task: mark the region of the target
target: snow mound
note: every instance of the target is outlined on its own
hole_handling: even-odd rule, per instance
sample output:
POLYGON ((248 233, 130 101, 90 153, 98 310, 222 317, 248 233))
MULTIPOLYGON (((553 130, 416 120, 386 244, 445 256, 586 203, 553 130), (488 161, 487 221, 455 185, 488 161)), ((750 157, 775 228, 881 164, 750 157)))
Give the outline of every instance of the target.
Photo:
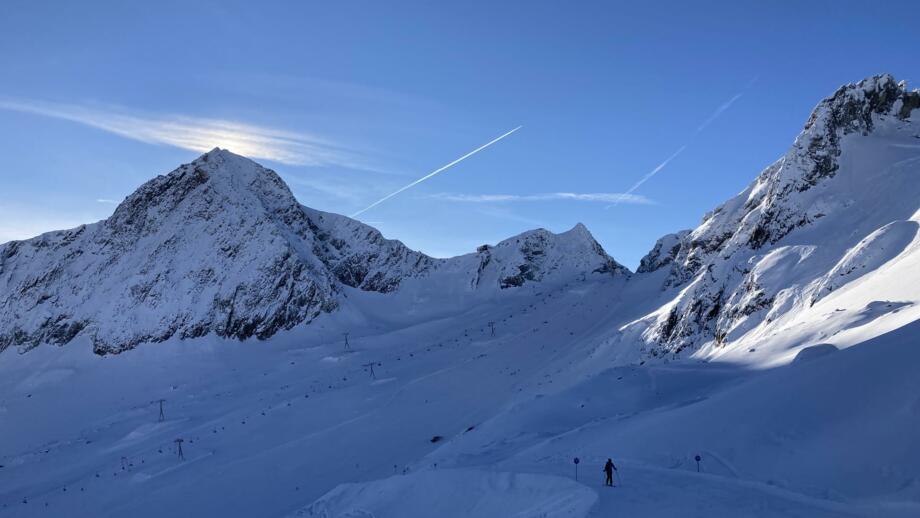
POLYGON ((570 479, 548 475, 467 470, 431 470, 365 483, 340 485, 309 506, 294 513, 289 517, 358 518, 426 518, 430 517, 449 518, 477 517, 482 518, 576 518, 586 516, 598 498, 595 491, 570 479))
POLYGON ((818 300, 823 296, 860 277, 879 268, 899 255, 914 239, 917 235, 920 224, 914 221, 897 221, 884 226, 872 233, 847 252, 844 256, 825 277, 812 299, 812 303, 818 300))
POLYGON ((808 361, 824 357, 840 350, 832 344, 819 344, 802 348, 796 355, 793 361, 795 362, 808 361))

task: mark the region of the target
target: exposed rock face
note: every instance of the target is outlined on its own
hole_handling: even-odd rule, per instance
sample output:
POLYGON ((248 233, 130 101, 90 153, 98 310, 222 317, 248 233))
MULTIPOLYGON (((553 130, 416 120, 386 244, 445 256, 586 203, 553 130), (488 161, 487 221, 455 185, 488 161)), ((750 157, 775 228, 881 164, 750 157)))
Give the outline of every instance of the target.
POLYGON ((699 227, 662 237, 642 261, 635 277, 606 253, 581 223, 561 235, 537 229, 459 257, 439 260, 412 250, 356 220, 300 206, 278 174, 219 148, 139 187, 106 221, 0 245, 0 351, 13 345, 26 349, 42 343, 64 344, 79 336, 89 336, 98 353, 119 352, 141 343, 214 334, 234 338, 266 338, 349 304, 348 294, 364 291, 427 301, 450 295, 463 304, 481 297, 498 297, 534 283, 567 283, 589 278, 664 279, 658 296, 667 301, 656 311, 629 323, 627 336, 641 336, 649 356, 666 356, 712 344, 721 345, 819 300, 888 260, 913 241, 920 212, 920 93, 884 74, 844 87, 819 103, 789 151, 766 169, 742 192, 706 215, 699 227))
POLYGON ((687 237, 691 231, 689 230, 684 230, 680 232, 672 234, 668 234, 657 240, 652 250, 644 257, 640 261, 637 273, 647 273, 655 271, 673 263, 679 253, 684 245, 687 237))
POLYGON ((386 293, 396 290, 404 278, 417 277, 429 271, 438 261, 424 254, 411 250, 399 241, 385 239, 379 231, 358 221, 337 214, 327 213, 301 206, 302 211, 306 214, 315 238, 313 251, 342 284, 367 291, 386 293))
MULTIPOLYGON (((869 191, 886 189, 886 178, 871 181, 879 173, 873 169, 872 153, 880 152, 879 166, 899 153, 871 147, 911 145, 898 143, 916 138, 918 126, 913 110, 920 106, 920 91, 909 91, 887 74, 844 86, 818 104, 788 153, 764 170, 747 189, 706 215, 697 229, 663 237, 642 261, 638 272, 643 273, 669 268, 663 289, 681 287, 681 291, 643 336, 658 347, 652 347, 653 354, 673 353, 712 340, 720 344, 736 330, 752 326, 751 315, 766 316, 781 289, 794 285, 795 272, 789 272, 786 286, 779 286, 766 269, 767 257, 772 268, 794 256, 803 262, 816 256, 814 247, 845 231, 839 223, 854 221, 838 239, 849 244, 896 218, 908 218, 918 204, 874 213, 869 220, 855 221, 857 211, 879 204, 869 191), (791 238, 790 234, 805 228, 829 228, 828 238, 791 238), (813 247, 785 248, 781 246, 803 242, 813 247), (823 217, 830 221, 819 225, 823 217)), ((898 186, 906 173, 900 165, 895 172, 898 186)), ((905 192, 891 192, 898 200, 911 195, 905 192)), ((825 252, 836 247, 828 244, 820 248, 825 252)))
POLYGON ((63 345, 82 333, 90 337, 98 354, 119 352, 145 342, 159 342, 173 337, 191 338, 213 333, 221 337, 265 338, 334 310, 344 303, 343 290, 354 289, 384 293, 397 291, 404 279, 448 277, 454 283, 458 271, 472 289, 498 289, 539 281, 557 270, 571 277, 584 270, 621 274, 627 271, 611 260, 582 226, 559 236, 542 230, 528 233, 476 254, 450 259, 435 259, 409 249, 398 241, 385 239, 377 230, 349 218, 302 207, 278 175, 249 160, 218 148, 170 173, 147 182, 120 204, 110 218, 101 222, 0 245, 0 351, 11 346, 30 348, 43 343, 63 345), (566 269, 567 260, 580 270, 566 269))
POLYGON ((215 149, 197 160, 146 183, 122 203, 108 220, 66 231, 48 233, 34 239, 2 245, 0 268, 0 309, 0 348, 16 345, 33 346, 43 342, 64 344, 81 332, 89 333, 98 353, 117 352, 142 342, 161 341, 174 336, 186 338, 212 333, 240 338, 265 337, 336 308, 336 282, 312 251, 315 240, 309 220, 280 178, 273 172, 227 152, 215 149))
POLYGON ((502 254, 499 278, 499 282, 502 289, 521 286, 527 282, 540 281, 557 270, 627 276, 631 273, 626 268, 610 258, 582 224, 578 224, 570 231, 557 235, 542 229, 530 231, 502 242, 484 252, 490 256, 485 262, 490 262, 493 255, 502 254))

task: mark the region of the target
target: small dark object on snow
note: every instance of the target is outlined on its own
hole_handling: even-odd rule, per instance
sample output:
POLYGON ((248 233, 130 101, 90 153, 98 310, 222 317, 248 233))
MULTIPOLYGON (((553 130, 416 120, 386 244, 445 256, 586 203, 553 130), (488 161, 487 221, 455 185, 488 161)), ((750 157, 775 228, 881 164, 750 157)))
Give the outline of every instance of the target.
POLYGON ((184 441, 184 439, 179 438, 174 441, 177 447, 177 451, 178 459, 180 460, 184 460, 184 454, 182 448, 182 444, 184 441))
POLYGON ((442 436, 438 435, 434 435, 430 440, 431 443, 435 443, 440 442, 443 438, 442 436))
POLYGON ((612 487, 613 485, 613 471, 617 470, 617 469, 612 460, 613 459, 608 458, 606 463, 603 469, 606 475, 605 485, 612 487))

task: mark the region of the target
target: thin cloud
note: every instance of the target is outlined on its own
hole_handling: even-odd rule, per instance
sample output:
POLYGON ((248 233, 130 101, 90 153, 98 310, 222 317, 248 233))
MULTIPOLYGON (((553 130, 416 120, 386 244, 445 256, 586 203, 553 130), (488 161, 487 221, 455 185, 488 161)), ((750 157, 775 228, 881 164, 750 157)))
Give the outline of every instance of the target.
POLYGON ((125 109, 106 106, 89 106, 20 99, 0 99, 0 109, 29 113, 79 123, 140 142, 169 145, 184 149, 203 152, 218 147, 229 149, 236 153, 250 157, 266 159, 291 165, 320 166, 338 166, 356 169, 372 170, 364 164, 359 154, 333 142, 310 134, 218 119, 202 118, 179 115, 159 115, 136 113, 125 109))
POLYGON ((117 204, 118 202, 119 201, 112 199, 100 198, 95 200, 97 203, 108 204, 117 204))
POLYGON ((344 200, 356 204, 361 202, 364 197, 368 195, 368 189, 359 182, 350 182, 345 179, 328 178, 323 176, 316 176, 306 177, 284 173, 281 177, 296 191, 301 191, 301 188, 311 191, 308 197, 315 198, 318 193, 323 199, 334 198, 344 200))
POLYGON ((442 193, 434 194, 429 197, 446 201, 472 203, 534 202, 549 201, 610 202, 637 204, 653 204, 653 201, 644 196, 627 193, 583 193, 557 192, 555 193, 548 193, 525 195, 503 194, 476 194, 442 193))
POLYGON ((477 213, 493 218, 498 218, 521 223, 533 228, 544 228, 548 226, 544 221, 521 216, 505 208, 494 206, 484 206, 476 211, 477 213))

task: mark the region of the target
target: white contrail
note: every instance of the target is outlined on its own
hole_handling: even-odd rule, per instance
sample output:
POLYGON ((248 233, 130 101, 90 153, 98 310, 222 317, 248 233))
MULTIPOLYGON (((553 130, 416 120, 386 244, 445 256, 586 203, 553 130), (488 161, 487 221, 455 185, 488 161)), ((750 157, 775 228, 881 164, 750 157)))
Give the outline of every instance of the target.
MULTIPOLYGON (((700 124, 692 134, 691 138, 696 136, 704 130, 717 119, 726 111, 738 100, 742 97, 744 92, 752 86, 757 80, 759 76, 755 76, 747 84, 742 91, 736 94, 721 105, 706 119, 700 124)), ((633 194, 639 187, 658 173, 671 161, 686 149, 688 144, 684 144, 679 149, 642 178, 622 195, 625 197, 633 194)), ((618 199, 613 203, 604 208, 608 209, 619 204, 622 199, 618 199)))
POLYGON ((671 161, 684 151, 687 147, 687 145, 682 145, 679 149, 643 177, 629 189, 621 195, 622 196, 604 209, 608 209, 617 205, 625 198, 632 196, 635 191, 664 168, 671 161))
POLYGON ((738 93, 730 99, 717 108, 710 117, 705 120, 696 130, 694 134, 697 134, 704 130, 707 126, 713 122, 720 116, 728 109, 730 108, 732 104, 742 97, 743 93, 738 93))
POLYGON ((462 161, 510 135, 523 127, 519 126, 498 137, 443 166, 388 195, 377 201, 365 208, 351 215, 352 219, 400 193, 440 173, 462 161))
POLYGON ((430 198, 454 202, 469 203, 502 203, 525 202, 560 201, 599 202, 608 202, 643 204, 653 204, 653 201, 641 195, 622 193, 588 193, 554 192, 527 195, 509 194, 476 194, 442 193, 432 194, 430 198))
POLYGON ((671 161, 675 158, 687 148, 687 145, 683 145, 674 153, 666 159, 624 193, 626 195, 632 194, 636 190, 643 184, 659 172, 671 161))

